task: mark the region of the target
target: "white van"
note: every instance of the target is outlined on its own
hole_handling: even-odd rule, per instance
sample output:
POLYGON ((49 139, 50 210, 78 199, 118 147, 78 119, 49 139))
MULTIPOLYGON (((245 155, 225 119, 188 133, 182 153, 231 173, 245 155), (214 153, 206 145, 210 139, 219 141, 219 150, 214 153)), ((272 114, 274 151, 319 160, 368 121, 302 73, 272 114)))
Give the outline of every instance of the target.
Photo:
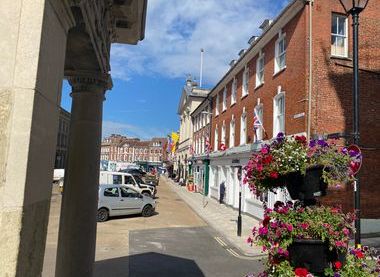
POLYGON ((123 185, 121 184, 132 186, 139 192, 142 194, 146 195, 155 196, 156 192, 156 190, 155 186, 148 185, 146 184, 138 177, 128 173, 120 172, 100 171, 99 184, 116 184, 123 185))

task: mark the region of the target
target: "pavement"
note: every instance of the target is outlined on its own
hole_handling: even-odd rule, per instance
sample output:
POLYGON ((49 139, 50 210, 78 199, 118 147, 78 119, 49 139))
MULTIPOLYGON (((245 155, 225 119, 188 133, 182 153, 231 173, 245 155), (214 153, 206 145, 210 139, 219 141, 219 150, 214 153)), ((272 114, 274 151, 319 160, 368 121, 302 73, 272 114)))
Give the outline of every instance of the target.
MULTIPOLYGON (((156 213, 152 216, 147 218, 136 215, 114 217, 107 221, 97 224, 97 232, 96 253, 93 277, 115 277, 134 276, 138 277, 159 276, 167 277, 188 276, 200 277, 205 276, 234 277, 244 276, 248 273, 257 273, 263 269, 263 263, 256 258, 246 257, 220 233, 210 226, 178 195, 174 186, 162 177, 158 188, 156 213)), ((61 196, 55 186, 53 186, 48 232, 42 277, 53 277, 55 268, 61 196)))
MULTIPOLYGON (((250 257, 261 257, 265 256, 259 247, 255 246, 250 246, 246 243, 246 239, 249 235, 250 231, 253 226, 259 227, 259 221, 248 215, 242 215, 242 236, 240 237, 236 236, 237 228, 237 211, 226 205, 222 204, 222 205, 216 200, 212 198, 206 197, 199 193, 190 192, 184 187, 179 186, 178 183, 166 177, 163 177, 171 184, 172 188, 198 215, 223 236, 233 245, 240 250, 243 255, 250 257)), ((367 246, 373 248, 377 251, 377 255, 380 255, 380 233, 369 234, 362 237, 361 242, 362 246, 367 246)), ((353 239, 349 244, 354 245, 353 239)))
POLYGON ((260 258, 266 255, 261 252, 261 247, 255 246, 250 246, 246 241, 250 234, 253 227, 258 227, 260 225, 258 220, 246 214, 242 214, 242 233, 241 237, 237 236, 237 220, 238 212, 225 204, 221 204, 216 200, 212 198, 206 197, 199 193, 190 192, 184 187, 180 186, 172 180, 164 176, 163 179, 170 183, 171 187, 194 211, 223 237, 230 243, 240 251, 243 256, 260 258))

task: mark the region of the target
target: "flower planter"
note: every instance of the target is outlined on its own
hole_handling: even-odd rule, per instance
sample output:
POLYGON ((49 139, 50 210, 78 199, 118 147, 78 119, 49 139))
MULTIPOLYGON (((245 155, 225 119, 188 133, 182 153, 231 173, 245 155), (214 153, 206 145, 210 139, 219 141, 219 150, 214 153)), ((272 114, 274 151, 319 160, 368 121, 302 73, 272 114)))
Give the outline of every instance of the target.
POLYGON ((299 267, 308 269, 311 272, 320 276, 324 276, 324 269, 330 267, 330 262, 340 261, 343 263, 346 256, 338 254, 334 251, 330 251, 327 243, 320 240, 304 239, 294 240, 294 242, 288 247, 290 261, 291 265, 295 268, 299 267))
POLYGON ((308 168, 304 177, 298 172, 291 173, 286 176, 287 181, 286 182, 286 186, 289 193, 292 199, 296 200, 297 199, 302 200, 306 202, 311 204, 315 203, 315 194, 319 193, 318 194, 323 196, 326 195, 327 184, 322 180, 323 167, 318 166, 316 167, 308 168))

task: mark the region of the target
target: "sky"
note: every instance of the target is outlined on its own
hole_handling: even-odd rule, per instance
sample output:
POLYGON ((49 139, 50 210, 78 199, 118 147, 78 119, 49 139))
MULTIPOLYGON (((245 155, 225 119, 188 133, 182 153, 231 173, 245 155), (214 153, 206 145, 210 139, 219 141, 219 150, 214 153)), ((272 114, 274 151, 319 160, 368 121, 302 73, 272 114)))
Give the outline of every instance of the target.
MULTIPOLYGON (((113 80, 113 88, 106 93, 106 99, 103 112, 103 138, 113 133, 149 140, 152 137, 165 137, 172 132, 179 130, 179 119, 177 113, 178 104, 187 74, 191 74, 199 81, 200 63, 200 49, 204 48, 203 77, 202 87, 212 89, 228 70, 230 61, 237 58, 239 50, 248 48, 248 41, 251 36, 261 34, 259 27, 265 19, 274 19, 290 0, 148 0, 145 39, 137 45, 131 45, 113 44, 111 48, 111 73, 113 80)), ((71 109, 70 86, 64 81, 61 106, 70 112, 71 109)))

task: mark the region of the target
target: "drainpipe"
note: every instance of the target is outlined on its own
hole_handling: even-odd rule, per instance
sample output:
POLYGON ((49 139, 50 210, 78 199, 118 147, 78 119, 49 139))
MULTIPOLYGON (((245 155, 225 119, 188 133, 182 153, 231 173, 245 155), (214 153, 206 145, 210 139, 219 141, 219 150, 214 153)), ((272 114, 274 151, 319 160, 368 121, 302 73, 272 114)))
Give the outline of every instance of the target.
POLYGON ((313 78, 313 51, 312 53, 313 47, 312 48, 313 44, 312 45, 313 39, 313 32, 312 34, 313 28, 312 30, 313 25, 312 16, 314 0, 306 0, 306 4, 307 2, 309 6, 309 72, 308 93, 308 104, 307 125, 307 139, 310 140, 311 134, 311 124, 312 102, 312 98, 313 78))

